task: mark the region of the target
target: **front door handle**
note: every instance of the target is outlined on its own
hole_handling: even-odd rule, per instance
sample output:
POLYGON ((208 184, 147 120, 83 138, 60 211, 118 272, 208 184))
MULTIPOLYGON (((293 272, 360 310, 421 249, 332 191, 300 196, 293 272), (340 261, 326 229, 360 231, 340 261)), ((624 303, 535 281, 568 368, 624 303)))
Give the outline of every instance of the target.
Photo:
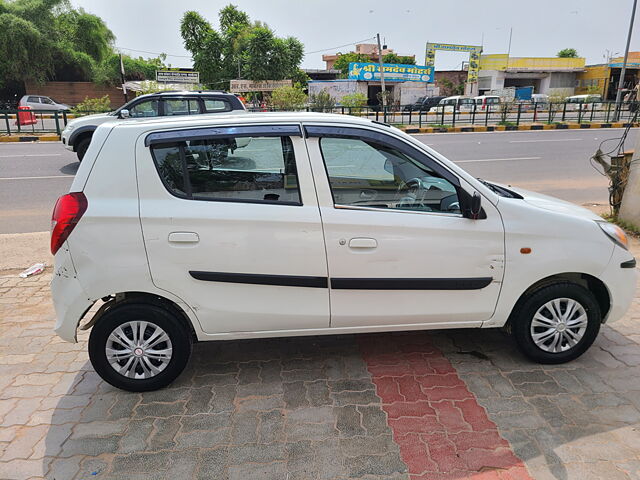
POLYGON ((361 237, 357 238, 352 238, 349 242, 349 248, 366 249, 372 249, 377 247, 377 241, 372 238, 366 238, 361 237))
POLYGON ((171 243, 195 243, 199 242, 199 237, 197 233, 193 232, 171 232, 168 237, 168 241, 171 243))

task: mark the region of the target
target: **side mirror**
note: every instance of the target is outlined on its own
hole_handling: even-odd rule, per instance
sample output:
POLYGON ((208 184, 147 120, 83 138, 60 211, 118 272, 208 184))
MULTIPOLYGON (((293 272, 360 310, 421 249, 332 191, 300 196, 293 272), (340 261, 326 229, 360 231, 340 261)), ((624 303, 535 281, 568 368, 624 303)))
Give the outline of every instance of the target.
POLYGON ((479 192, 474 192, 474 193, 471 199, 470 209, 471 217, 473 220, 478 219, 479 216, 481 211, 481 196, 477 193, 479 192))
POLYGON ((384 166, 384 170, 387 172, 392 174, 393 175, 395 174, 394 170, 394 166, 392 162, 388 159, 385 162, 384 166))
POLYGON ((130 113, 128 109, 121 109, 119 113, 119 118, 123 119, 128 118, 130 117, 130 113))

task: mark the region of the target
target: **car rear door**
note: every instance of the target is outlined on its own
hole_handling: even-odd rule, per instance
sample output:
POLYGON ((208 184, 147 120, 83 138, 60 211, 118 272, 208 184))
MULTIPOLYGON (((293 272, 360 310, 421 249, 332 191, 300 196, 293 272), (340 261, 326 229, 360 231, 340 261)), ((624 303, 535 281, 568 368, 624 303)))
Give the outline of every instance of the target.
POLYGON ((332 327, 398 327, 416 325, 447 327, 477 326, 492 316, 497 302, 503 275, 504 251, 504 233, 501 218, 495 206, 485 198, 482 219, 475 220, 462 216, 460 205, 468 204, 473 188, 426 154, 396 137, 368 129, 314 125, 307 125, 306 132, 323 223, 329 270, 332 327))
POLYGON ((327 283, 327 265, 319 211, 305 143, 299 125, 277 125, 245 126, 240 125, 152 133, 139 141, 136 160, 139 182, 141 224, 153 282, 158 287, 182 298, 196 313, 204 332, 210 334, 236 332, 299 330, 329 327, 329 301, 327 283))

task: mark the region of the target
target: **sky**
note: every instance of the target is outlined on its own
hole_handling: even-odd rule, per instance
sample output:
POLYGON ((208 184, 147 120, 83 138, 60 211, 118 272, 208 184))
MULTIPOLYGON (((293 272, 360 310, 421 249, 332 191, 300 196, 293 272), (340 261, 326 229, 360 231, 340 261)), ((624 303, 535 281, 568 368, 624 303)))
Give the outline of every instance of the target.
MULTIPOLYGON (((373 43, 375 34, 379 32, 388 46, 401 55, 416 55, 416 63, 424 64, 425 42, 454 43, 484 46, 484 53, 507 53, 512 28, 511 56, 554 56, 562 48, 574 48, 587 59, 587 64, 602 63, 606 55, 623 55, 633 0, 538 0, 534 1, 512 0, 438 0, 383 0, 234 0, 234 4, 249 14, 251 19, 264 21, 280 36, 295 36, 304 43, 307 54, 303 61, 302 68, 324 68, 321 54, 353 51, 353 43, 373 43)), ((162 53, 168 54, 167 62, 176 67, 190 67, 191 63, 188 52, 184 49, 179 31, 180 21, 185 11, 196 10, 217 28, 217 12, 230 2, 210 0, 72 0, 73 5, 103 18, 116 37, 116 46, 131 55, 147 57, 162 53)), ((466 56, 461 53, 437 52, 436 69, 459 69, 466 56)), ((630 50, 640 50, 640 32, 635 32, 630 50)), ((635 21, 637 27, 640 10, 635 21)))

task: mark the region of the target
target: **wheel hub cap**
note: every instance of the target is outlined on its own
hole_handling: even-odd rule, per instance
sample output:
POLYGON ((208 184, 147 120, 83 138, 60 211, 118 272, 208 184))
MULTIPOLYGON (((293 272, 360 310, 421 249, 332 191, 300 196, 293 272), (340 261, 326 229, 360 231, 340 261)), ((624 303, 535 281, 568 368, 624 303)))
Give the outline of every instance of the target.
POLYGON ((106 358, 113 369, 120 374, 128 378, 137 379, 146 379, 154 377, 166 368, 172 357, 172 343, 167 333, 157 325, 148 321, 137 320, 124 323, 115 328, 108 337, 105 348, 106 358))
POLYGON ((537 347, 544 351, 551 353, 558 353, 567 351, 575 347, 584 336, 588 323, 588 316, 583 306, 575 300, 568 298, 559 298, 550 301, 541 306, 534 315, 530 329, 532 339, 537 347))

